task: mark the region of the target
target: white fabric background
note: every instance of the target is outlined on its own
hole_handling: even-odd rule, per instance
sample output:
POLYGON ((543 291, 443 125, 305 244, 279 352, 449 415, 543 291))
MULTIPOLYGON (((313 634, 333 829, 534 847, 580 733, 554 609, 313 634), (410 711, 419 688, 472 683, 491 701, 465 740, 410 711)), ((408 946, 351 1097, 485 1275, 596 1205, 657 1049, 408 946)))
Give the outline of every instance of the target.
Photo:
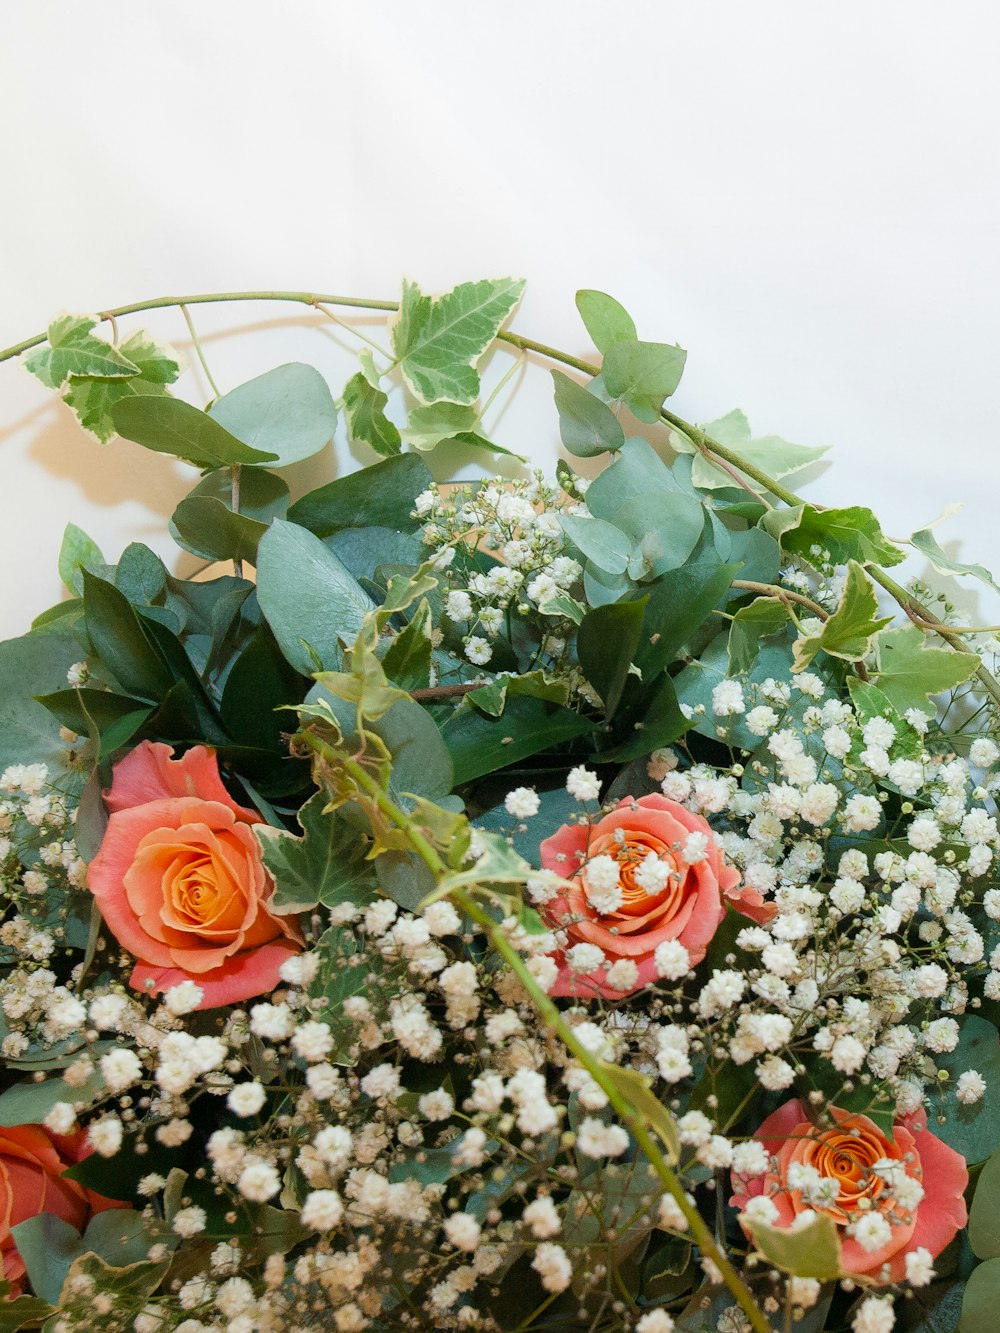
MULTIPOLYGON (((616 5, 590 0, 346 4, 333 0, 177 0, 171 5, 54 0, 0 10, 1 346, 41 329, 57 310, 88 311, 166 293, 281 286, 393 297, 404 271, 433 291, 467 278, 517 273, 530 281, 515 329, 582 354, 587 344, 572 302, 577 286, 603 287, 628 305, 644 337, 679 341, 690 354, 675 410, 702 421, 742 405, 757 432, 835 446, 833 464, 808 493, 825 502, 873 504, 891 535, 904 536, 959 499, 964 513, 938 534, 951 552, 989 564, 997 548, 1000 138, 995 59, 1000 20, 992 3, 844 0, 832 7, 793 0, 640 0, 616 5)), ((55 564, 63 526, 71 519, 92 534, 112 559, 133 538, 170 552, 164 522, 194 474, 126 442, 101 447, 77 430, 68 412, 13 362, 0 366, 0 454, 4 521, 0 526, 0 636, 18 633, 61 592, 55 564)), ((193 311, 223 390, 288 358, 314 362, 339 390, 350 360, 321 322, 299 308, 252 306, 193 311)), ((547 375, 534 369, 495 433, 551 467, 558 440, 547 375)), ((356 463, 341 440, 297 485, 356 463)), ((143 321, 184 347, 187 333, 176 311, 143 321)), ((201 403, 208 390, 194 373, 182 390, 201 403)))

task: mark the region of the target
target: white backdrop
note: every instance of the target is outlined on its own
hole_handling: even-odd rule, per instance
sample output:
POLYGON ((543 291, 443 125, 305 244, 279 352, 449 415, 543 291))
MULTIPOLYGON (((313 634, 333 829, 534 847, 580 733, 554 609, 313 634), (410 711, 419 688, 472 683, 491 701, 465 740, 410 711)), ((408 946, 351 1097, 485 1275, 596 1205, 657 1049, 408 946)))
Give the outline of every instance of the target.
MULTIPOLYGON (((1000 344, 1000 108, 994 68, 1000 20, 992 3, 844 0, 834 6, 779 0, 508 1, 503 5, 444 0, 358 4, 327 0, 176 0, 172 6, 54 0, 0 10, 1 346, 40 330, 59 309, 84 312, 170 292, 282 287, 393 297, 405 272, 433 291, 467 278, 517 273, 530 282, 514 328, 581 354, 587 345, 572 302, 577 286, 603 287, 628 305, 644 337, 680 342, 689 349, 688 371, 673 404, 687 418, 705 420, 742 405, 757 432, 835 446, 833 465, 808 492, 820 501, 874 504, 889 534, 903 537, 958 499, 967 507, 938 534, 950 553, 989 564, 998 547, 997 360, 1000 344)), ((111 559, 134 538, 168 551, 164 522, 194 474, 122 441, 101 447, 80 432, 65 409, 13 362, 0 366, 2 636, 16 634, 60 594, 55 558, 67 520, 91 532, 111 559)), ((327 329, 297 308, 249 306, 193 312, 223 390, 289 358, 312 361, 340 388, 349 360, 327 329)), ((535 369, 495 433, 551 467, 557 441, 547 376, 535 369)), ((187 334, 176 311, 143 322, 185 347, 187 334)), ((356 465, 342 440, 309 474, 356 465)), ((181 390, 202 403, 208 390, 193 372, 181 390)))

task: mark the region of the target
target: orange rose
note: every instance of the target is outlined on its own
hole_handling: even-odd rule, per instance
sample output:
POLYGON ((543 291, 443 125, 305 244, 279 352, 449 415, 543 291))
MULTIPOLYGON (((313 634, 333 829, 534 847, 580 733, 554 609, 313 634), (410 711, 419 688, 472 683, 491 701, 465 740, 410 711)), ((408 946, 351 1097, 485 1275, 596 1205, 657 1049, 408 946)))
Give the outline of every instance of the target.
POLYGON ((89 868, 88 883, 99 903, 106 924, 121 945, 138 959, 129 984, 155 994, 189 979, 203 989, 202 1009, 235 1003, 275 989, 281 962, 303 945, 295 923, 268 910, 273 885, 251 825, 264 822, 259 814, 236 803, 222 785, 214 751, 199 745, 174 761, 171 746, 143 742, 114 768, 113 784, 104 797, 111 814, 100 849, 89 868))
POLYGON ((625 799, 595 824, 566 824, 541 844, 541 865, 574 883, 545 907, 547 923, 564 934, 567 950, 580 943, 600 947, 610 967, 625 959, 635 964, 635 980, 624 986, 608 984, 605 966, 582 976, 572 969, 561 952, 559 976, 549 992, 554 995, 596 995, 615 1000, 657 980, 660 974, 655 956, 658 947, 674 940, 683 946, 692 966, 701 961, 725 913, 724 899, 757 921, 770 920, 776 910, 753 889, 739 889, 740 873, 727 863, 707 821, 661 794, 625 799), (617 884, 608 890, 603 882, 614 873, 607 865, 608 858, 617 866, 617 884))
POLYGON ((968 1221, 963 1194, 969 1180, 965 1160, 928 1130, 923 1108, 894 1122, 892 1142, 868 1116, 827 1108, 836 1123, 823 1129, 811 1123, 799 1100, 790 1100, 765 1120, 754 1134, 770 1154, 770 1166, 764 1174, 750 1179, 734 1176, 733 1205, 742 1211, 754 1196, 767 1195, 778 1211, 772 1225, 786 1228, 806 1208, 831 1216, 841 1232, 841 1263, 844 1271, 896 1283, 905 1277, 906 1254, 923 1247, 935 1258, 968 1221), (793 1165, 809 1166, 836 1183, 836 1193, 830 1204, 807 1203, 788 1178, 793 1165), (867 1248, 855 1238, 854 1225, 875 1214, 884 1221, 890 1238, 874 1248, 867 1248))
POLYGON ((86 1155, 83 1132, 68 1136, 55 1136, 41 1126, 28 1124, 0 1129, 0 1258, 3 1275, 12 1285, 14 1296, 20 1294, 25 1267, 10 1231, 13 1227, 43 1212, 52 1213, 81 1232, 92 1215, 110 1208, 122 1208, 126 1205, 105 1198, 62 1176, 62 1172, 86 1155))

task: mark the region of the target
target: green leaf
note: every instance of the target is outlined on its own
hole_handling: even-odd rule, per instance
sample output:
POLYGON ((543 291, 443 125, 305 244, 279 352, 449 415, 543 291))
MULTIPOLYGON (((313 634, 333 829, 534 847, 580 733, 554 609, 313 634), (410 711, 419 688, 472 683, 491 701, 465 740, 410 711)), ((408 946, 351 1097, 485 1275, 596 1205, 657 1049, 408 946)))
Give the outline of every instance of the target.
POLYGON ((913 533, 911 540, 914 547, 926 557, 934 569, 941 573, 956 576, 971 575, 999 593, 1000 587, 986 568, 982 565, 964 564, 947 557, 929 528, 913 533))
POLYGON ((583 618, 577 633, 577 649, 582 670, 603 701, 605 717, 612 717, 619 703, 638 648, 643 618, 648 598, 635 601, 614 603, 594 608, 583 618))
POLYGON ((151 450, 181 458, 199 467, 212 469, 240 464, 253 464, 274 461, 276 454, 249 447, 206 413, 180 399, 144 394, 122 399, 114 405, 111 413, 115 428, 120 435, 151 450))
POLYGON ((569 452, 579 457, 593 457, 608 451, 617 451, 625 442, 624 432, 613 411, 585 387, 577 383, 560 371, 552 370, 552 375, 562 443, 569 452))
POLYGON ((67 315, 55 319, 48 327, 47 342, 25 354, 21 364, 49 388, 59 389, 72 374, 114 379, 125 379, 139 374, 139 368, 122 353, 106 342, 90 335, 97 322, 93 317, 67 315))
POLYGON ((803 1226, 794 1228, 781 1228, 758 1222, 747 1224, 758 1248, 770 1263, 787 1272, 800 1277, 815 1278, 821 1281, 833 1281, 841 1275, 840 1244, 836 1224, 827 1214, 816 1214, 812 1221, 803 1226))
POLYGON ((340 645, 350 646, 359 633, 365 616, 375 605, 338 558, 312 533, 292 522, 276 520, 259 542, 257 572, 257 594, 260 607, 288 661, 301 675, 312 675, 321 666, 332 669, 340 663, 340 645))
POLYGON ((918 732, 905 720, 882 690, 869 681, 862 681, 856 677, 850 677, 847 682, 851 699, 862 727, 874 717, 882 717, 892 723, 896 730, 896 738, 893 743, 893 752, 897 757, 918 758, 924 748, 923 740, 918 732))
POLYGON ((975 1268, 967 1281, 963 1298, 959 1333, 994 1333, 997 1320, 997 1310, 1000 1305, 1000 1258, 991 1258, 975 1268))
POLYGON ((275 879, 275 889, 269 904, 270 910, 281 915, 305 912, 320 904, 328 908, 348 901, 363 907, 373 899, 375 886, 374 866, 366 859, 367 843, 339 811, 324 812, 327 801, 323 792, 316 792, 298 812, 298 821, 303 831, 302 838, 268 825, 256 825, 255 832, 262 846, 264 863, 275 879))
POLYGON ((762 639, 779 632, 788 624, 789 616, 787 608, 778 598, 761 596, 737 611, 730 625, 728 642, 729 668, 731 675, 738 676, 749 670, 755 659, 762 639))
POLYGON ((613 342, 607 347, 602 370, 604 382, 611 397, 624 400, 635 417, 650 424, 657 420, 665 398, 675 391, 680 381, 687 353, 678 346, 629 339, 613 342))
MULTIPOLYGON (((46 708, 34 700, 37 694, 66 688, 66 670, 82 656, 79 645, 73 637, 54 631, 43 635, 33 634, 0 643, 0 741, 0 771, 15 763, 45 763, 50 772, 50 779, 62 788, 68 784, 68 749, 58 736, 58 726, 46 708)), ((85 775, 74 773, 70 787, 79 786, 85 775)))
POLYGON ((401 438, 398 428, 384 413, 389 397, 376 386, 371 383, 364 373, 359 371, 346 382, 343 392, 343 400, 347 418, 349 436, 354 443, 365 444, 380 456, 388 457, 400 454, 401 438))
POLYGON ((151 640, 150 633, 127 598, 112 584, 84 570, 84 609, 88 635, 100 660, 124 690, 137 698, 151 700, 161 699, 173 682, 167 666, 151 640))
POLYGON ((402 432, 403 439, 417 449, 426 452, 431 450, 443 441, 455 438, 461 434, 473 432, 478 420, 476 408, 445 401, 416 407, 410 411, 408 421, 402 432))
POLYGON ((680 1139, 676 1124, 669 1110, 653 1093, 645 1077, 634 1070, 622 1066, 603 1064, 603 1072, 619 1093, 626 1098, 636 1110, 643 1125, 654 1132, 667 1150, 666 1157, 669 1164, 676 1164, 680 1154, 680 1139))
POLYGON ((504 837, 488 831, 479 831, 480 852, 473 863, 445 875, 424 899, 421 908, 444 898, 457 889, 496 884, 523 884, 533 872, 530 863, 517 853, 504 837))
POLYGON ((480 382, 475 367, 520 299, 525 283, 521 280, 506 278, 461 284, 448 293, 434 298, 423 295, 415 283, 404 282, 400 312, 392 330, 393 346, 398 363, 408 387, 420 401, 427 404, 445 400, 460 404, 472 404, 479 394, 480 382))
POLYGON ((518 454, 491 440, 476 431, 461 431, 452 437, 454 443, 462 444, 472 448, 482 449, 497 454, 514 458, 523 463, 528 461, 526 456, 518 454))
POLYGON ((796 554, 806 562, 822 569, 826 558, 816 550, 829 553, 829 563, 845 566, 852 559, 862 564, 896 565, 905 558, 904 553, 884 537, 877 519, 871 510, 860 506, 819 510, 809 504, 791 508, 769 510, 761 520, 761 526, 777 539, 784 551, 796 554))
POLYGON ((112 413, 113 406, 123 398, 136 395, 163 396, 167 393, 166 385, 175 381, 181 371, 179 355, 172 347, 158 343, 140 329, 120 345, 119 351, 138 368, 139 374, 127 379, 92 378, 73 373, 62 395, 83 426, 104 443, 117 433, 112 413))
POLYGON ((586 606, 572 597, 563 590, 558 590, 537 607, 542 615, 562 617, 569 619, 578 626, 586 612, 586 606))
POLYGON ((280 477, 262 468, 246 466, 241 469, 239 514, 232 511, 232 473, 230 469, 217 469, 207 474, 178 506, 170 522, 171 535, 185 549, 205 559, 216 560, 242 559, 255 565, 258 542, 273 517, 284 517, 288 506, 288 487, 280 477))
POLYGON ((976 1015, 966 1014, 959 1018, 960 1038, 955 1050, 947 1054, 935 1056, 934 1063, 950 1077, 936 1095, 930 1093, 928 1101, 928 1121, 933 1127, 934 1134, 963 1156, 970 1165, 985 1161, 1000 1147, 1000 1039, 992 1023, 976 1015), (978 1070, 987 1085, 981 1100, 969 1105, 958 1102, 953 1092, 960 1074, 971 1069, 978 1070))
POLYGON ((286 754, 281 737, 288 729, 288 717, 278 711, 288 705, 300 703, 304 693, 304 685, 300 675, 287 661, 269 628, 262 624, 254 632, 236 658, 226 679, 220 706, 220 713, 225 729, 234 742, 241 745, 274 750, 281 754, 286 754))
POLYGON ((423 599, 406 627, 391 643, 382 660, 383 668, 388 678, 396 685, 409 691, 428 686, 432 654, 433 617, 428 602, 423 599))
MULTIPOLYGON (((61 724, 80 735, 88 735, 94 727, 99 736, 113 736, 116 742, 114 749, 137 730, 154 710, 150 703, 112 692, 90 688, 69 688, 37 696, 38 701, 52 713, 61 724), (127 733, 126 719, 134 724, 131 733, 127 733)), ((102 745, 102 759, 112 752, 110 747, 102 745)))
POLYGON ((986 1163, 978 1178, 969 1217, 968 1232, 969 1242, 976 1256, 981 1259, 1000 1258, 1000 1152, 995 1152, 986 1163))
POLYGON ((28 1277, 36 1295, 52 1304, 58 1304, 65 1279, 73 1261, 84 1252, 80 1235, 70 1224, 53 1214, 41 1212, 12 1227, 10 1233, 25 1264, 28 1277))
POLYGON ((610 574, 622 574, 626 569, 633 544, 621 531, 609 523, 597 518, 587 518, 566 514, 559 514, 558 519, 563 531, 585 556, 601 569, 610 574))
POLYGON ((65 530, 58 558, 59 573, 65 586, 79 596, 82 592, 83 584, 81 570, 86 568, 96 572, 105 570, 106 566, 103 555, 96 543, 81 529, 72 523, 68 523, 65 530))
POLYGON ((912 707, 932 714, 934 709, 928 698, 951 689, 969 679, 979 666, 977 655, 946 648, 925 647, 927 636, 916 625, 894 629, 887 628, 880 633, 876 641, 878 669, 876 677, 878 685, 902 715, 912 707))
POLYGON ((569 694, 568 684, 563 680, 549 680, 541 669, 520 675, 501 676, 489 684, 469 693, 468 698, 482 711, 492 717, 498 717, 502 715, 508 697, 521 696, 538 698, 562 704, 567 702, 569 694))
POLYGON ((58 1312, 55 1306, 37 1297, 25 1295, 10 1299, 0 1300, 0 1333, 14 1333, 30 1324, 33 1328, 40 1324, 50 1316, 58 1312))
POLYGON ((859 563, 849 560, 847 577, 836 609, 823 624, 819 634, 797 639, 794 645, 794 658, 792 670, 796 672, 805 669, 820 650, 842 659, 856 661, 864 659, 871 650, 875 635, 890 622, 891 617, 877 617, 878 604, 874 586, 859 563))
POLYGON ((295 362, 282 365, 251 380, 219 398, 209 407, 209 416, 223 426, 230 435, 273 459, 273 466, 284 467, 315 455, 331 440, 336 427, 336 409, 325 378, 311 366, 295 362))
POLYGON ((337 479, 304 495, 289 509, 288 518, 322 538, 344 528, 385 527, 410 532, 415 531, 423 521, 412 514, 416 497, 430 486, 433 479, 424 461, 414 454, 403 454, 337 479))
POLYGON ((634 341, 638 335, 632 319, 618 301, 603 292, 593 289, 581 289, 576 294, 576 306, 596 348, 605 354, 612 343, 624 341, 634 341))
MULTIPOLYGON (((752 439, 748 419, 741 410, 737 409, 700 427, 706 435, 733 450, 749 463, 779 481, 798 472, 816 462, 828 452, 828 447, 808 447, 792 443, 773 435, 752 439)), ((671 435, 671 445, 680 452, 693 454, 692 482, 701 489, 727 489, 733 486, 733 476, 707 458, 689 437, 676 430, 671 435)))
POLYGON ((594 758, 602 763, 611 761, 622 763, 647 755, 654 749, 671 744, 685 733, 692 724, 681 711, 672 678, 668 676, 661 676, 656 682, 647 710, 638 722, 634 723, 632 733, 610 750, 601 750, 594 758))
POLYGON ((455 785, 459 786, 485 774, 495 772, 560 743, 592 732, 595 725, 579 713, 532 698, 515 697, 508 700, 503 717, 496 719, 488 718, 464 699, 461 707, 452 712, 442 727, 442 735, 453 760, 455 785))
POLYGON ((22 1124, 40 1124, 55 1104, 60 1101, 87 1105, 97 1099, 105 1089, 104 1079, 96 1068, 83 1084, 71 1087, 62 1077, 50 1077, 41 1082, 23 1082, 9 1087, 0 1097, 0 1125, 10 1127, 22 1124))

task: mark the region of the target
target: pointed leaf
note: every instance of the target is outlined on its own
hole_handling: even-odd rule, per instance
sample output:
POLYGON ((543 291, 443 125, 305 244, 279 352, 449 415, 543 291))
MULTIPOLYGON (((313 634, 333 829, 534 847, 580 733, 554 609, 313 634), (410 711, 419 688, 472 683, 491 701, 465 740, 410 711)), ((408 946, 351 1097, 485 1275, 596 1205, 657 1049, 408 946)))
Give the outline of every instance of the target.
POLYGON ((323 792, 318 792, 299 810, 298 821, 303 831, 301 838, 269 825, 256 825, 255 832, 262 846, 264 863, 274 877, 275 887, 268 909, 281 915, 305 912, 321 903, 328 908, 350 901, 361 907, 374 898, 375 878, 373 864, 367 859, 367 843, 338 811, 325 812, 327 801, 323 792))
POLYGON ((915 625, 901 628, 882 630, 876 642, 878 667, 877 684, 901 714, 913 707, 927 713, 935 712, 930 699, 968 680, 979 666, 977 654, 927 646, 927 635, 915 625))
POLYGON ((949 558, 944 553, 930 529, 924 529, 913 534, 911 540, 914 547, 923 554, 938 572, 955 576, 971 575, 999 593, 1000 587, 986 568, 982 565, 964 564, 949 558))
POLYGON ((851 661, 859 661, 866 657, 871 650, 875 635, 889 623, 892 617, 877 617, 878 604, 874 586, 859 563, 849 560, 847 577, 837 608, 824 623, 818 635, 797 639, 793 647, 794 658, 792 670, 796 672, 803 670, 820 650, 837 657, 851 661))
POLYGON ((565 533, 586 557, 601 569, 612 575, 622 574, 626 569, 632 548, 630 540, 613 525, 597 518, 587 518, 566 514, 558 514, 559 522, 565 533))
POLYGON ((829 552, 829 564, 842 565, 853 559, 861 564, 896 565, 905 558, 904 553, 884 537, 877 519, 871 510, 860 506, 819 510, 809 504, 791 508, 769 510, 762 519, 760 525, 778 540, 783 550, 794 553, 807 562, 821 569, 827 561, 822 552, 829 552))
POLYGON ((214 468, 269 462, 276 458, 276 454, 249 447, 206 413, 180 399, 144 394, 121 399, 110 411, 115 428, 122 437, 136 442, 148 449, 182 458, 199 467, 214 468))
POLYGON ((639 644, 643 616, 649 599, 644 597, 636 601, 615 603, 593 608, 583 619, 577 633, 577 651, 584 674, 603 700, 605 716, 610 718, 617 708, 639 644))
POLYGON ((787 607, 776 597, 758 597, 748 605, 740 608, 735 614, 730 626, 728 645, 730 673, 734 676, 741 675, 750 669, 759 649, 761 639, 777 633, 787 625, 789 618, 787 607))
POLYGON ((117 433, 111 411, 114 405, 124 397, 139 395, 164 396, 167 392, 166 385, 175 381, 181 370, 180 354, 170 346, 158 343, 140 329, 119 346, 119 351, 138 368, 138 374, 128 379, 93 378, 73 373, 63 391, 63 398, 76 415, 81 425, 104 443, 117 433))
POLYGON ((816 1213, 812 1221, 801 1227, 775 1227, 765 1223, 749 1223, 748 1227, 758 1248, 770 1263, 795 1276, 831 1282, 841 1275, 840 1242, 836 1225, 830 1216, 816 1213))
POLYGON ((403 454, 337 479, 304 495, 289 508, 288 518, 322 538, 344 528, 385 527, 413 533, 421 524, 422 519, 412 516, 417 495, 427 489, 433 479, 424 461, 414 454, 403 454))
POLYGON ((445 440, 454 438, 460 433, 473 431, 479 417, 475 407, 448 402, 439 402, 411 409, 407 423, 402 432, 403 438, 415 448, 427 452, 445 440))

